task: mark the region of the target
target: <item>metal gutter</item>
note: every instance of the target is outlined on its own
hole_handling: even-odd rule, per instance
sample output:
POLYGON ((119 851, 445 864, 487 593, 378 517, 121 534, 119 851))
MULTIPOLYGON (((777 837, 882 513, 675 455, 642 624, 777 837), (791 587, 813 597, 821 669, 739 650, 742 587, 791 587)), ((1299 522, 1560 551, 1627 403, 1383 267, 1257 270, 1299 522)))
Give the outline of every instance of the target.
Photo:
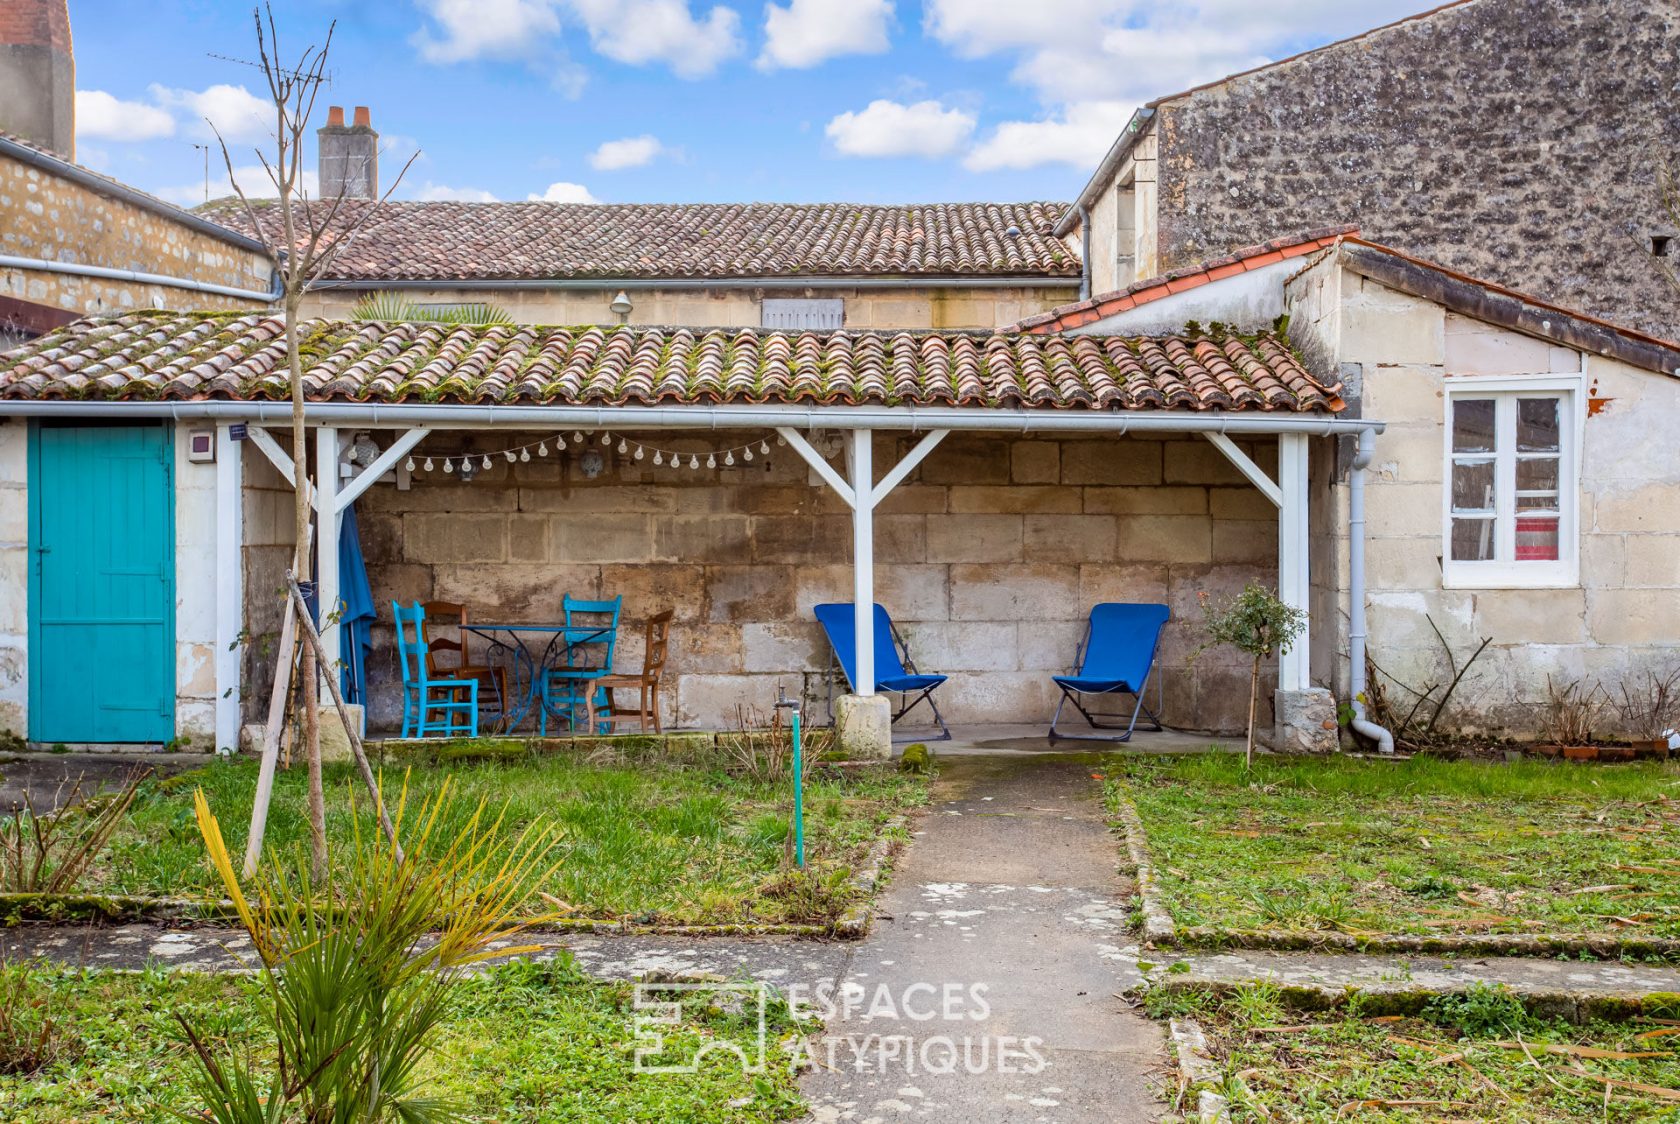
POLYGON ((115 268, 0 254, 0 267, 52 272, 81 276, 119 280, 184 289, 199 292, 272 303, 280 299, 282 292, 278 274, 274 275, 271 290, 267 292, 239 288, 172 276, 115 268))
POLYGON ((1145 107, 1136 111, 1073 203, 1053 228, 1052 233, 1058 237, 1065 237, 1081 217, 1081 209, 1088 208, 1095 203, 1103 188, 1117 171, 1146 126, 1157 114, 1153 108, 1145 107))
MULTIPOLYGON (((307 419, 316 424, 372 428, 531 429, 559 428, 712 430, 730 428, 860 429, 923 432, 930 430, 1123 433, 1132 432, 1224 433, 1235 436, 1298 433, 1320 436, 1383 430, 1384 423, 1367 419, 1314 415, 1254 415, 1222 413, 1032 410, 1011 408, 729 405, 653 406, 544 406, 405 404, 330 402, 306 405, 307 419)), ((292 414, 290 402, 181 401, 183 402, 57 400, 0 400, 0 416, 39 417, 124 417, 190 420, 244 421, 264 425, 288 425, 292 414)))
POLYGON ((190 228, 236 246, 267 255, 269 251, 261 242, 121 183, 88 170, 54 155, 0 136, 0 153, 100 193, 163 216, 190 228))
POLYGON ((1079 287, 1080 277, 1029 275, 948 277, 938 275, 881 277, 807 276, 785 276, 700 279, 595 278, 511 279, 411 279, 387 280, 325 279, 310 283, 311 291, 336 290, 394 291, 423 289, 507 291, 518 290, 613 290, 788 289, 856 289, 1079 287))

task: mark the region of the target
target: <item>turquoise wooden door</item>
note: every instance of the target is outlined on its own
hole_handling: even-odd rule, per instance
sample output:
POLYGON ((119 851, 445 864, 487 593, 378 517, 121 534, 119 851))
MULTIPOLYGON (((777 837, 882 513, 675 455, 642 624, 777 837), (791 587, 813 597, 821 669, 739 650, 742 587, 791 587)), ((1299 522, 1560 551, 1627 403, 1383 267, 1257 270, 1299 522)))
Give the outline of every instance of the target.
POLYGON ((165 742, 174 737, 174 541, 170 432, 167 426, 38 425, 32 430, 30 496, 32 566, 30 592, 30 739, 41 742, 165 742))

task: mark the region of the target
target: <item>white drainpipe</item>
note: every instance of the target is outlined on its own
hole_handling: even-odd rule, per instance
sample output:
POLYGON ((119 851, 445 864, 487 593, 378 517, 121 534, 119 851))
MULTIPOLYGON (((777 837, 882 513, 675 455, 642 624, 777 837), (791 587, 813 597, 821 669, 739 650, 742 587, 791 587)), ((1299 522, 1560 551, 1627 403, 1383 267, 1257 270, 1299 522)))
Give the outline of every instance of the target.
POLYGON ((1375 433, 1371 428, 1359 430, 1350 476, 1349 519, 1350 546, 1350 633, 1351 685, 1353 717, 1349 725, 1356 732, 1377 742, 1379 754, 1393 754, 1395 748, 1392 732, 1368 720, 1364 697, 1367 687, 1366 663, 1367 631, 1365 557, 1366 519, 1366 470, 1374 455, 1375 433))

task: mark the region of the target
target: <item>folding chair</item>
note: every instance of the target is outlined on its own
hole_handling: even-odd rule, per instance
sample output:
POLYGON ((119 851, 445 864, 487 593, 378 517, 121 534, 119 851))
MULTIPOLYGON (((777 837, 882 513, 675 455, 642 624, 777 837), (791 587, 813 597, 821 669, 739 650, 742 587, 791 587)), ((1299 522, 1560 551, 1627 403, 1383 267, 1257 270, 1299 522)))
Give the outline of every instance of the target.
MULTIPOLYGON (((1062 693, 1050 726, 1049 739, 1129 741, 1141 714, 1147 716, 1155 731, 1163 728, 1158 717, 1145 706, 1143 697, 1158 648, 1161 631, 1171 614, 1167 606, 1158 604, 1102 603, 1092 608, 1084 637, 1075 656, 1075 669, 1071 675, 1051 677, 1062 693), (1126 720, 1125 731, 1117 735, 1073 735, 1058 732, 1057 725, 1064 705, 1071 701, 1093 729, 1118 729, 1100 719, 1126 720), (1093 713, 1083 702, 1082 695, 1131 694, 1137 702, 1129 718, 1124 714, 1093 713)), ((1159 679, 1157 707, 1161 702, 1159 679)))
MULTIPOLYGON (((935 740, 950 740, 951 734, 932 696, 933 691, 947 680, 947 676, 918 673, 901 636, 882 605, 874 604, 874 656, 876 688, 900 695, 900 705, 891 720, 896 723, 925 700, 932 711, 934 722, 942 732, 935 740)), ((826 633, 833 656, 829 671, 830 695, 830 715, 832 719, 833 671, 837 662, 849 686, 855 690, 856 646, 854 606, 850 602, 816 605, 814 612, 826 633)))

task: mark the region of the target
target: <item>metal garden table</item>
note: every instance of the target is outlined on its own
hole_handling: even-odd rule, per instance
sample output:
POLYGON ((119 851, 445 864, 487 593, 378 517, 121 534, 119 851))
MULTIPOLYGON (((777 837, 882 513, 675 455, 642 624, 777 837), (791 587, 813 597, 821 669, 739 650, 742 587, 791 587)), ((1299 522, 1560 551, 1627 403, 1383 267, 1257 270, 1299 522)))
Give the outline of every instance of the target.
POLYGON ((510 698, 503 700, 504 711, 500 721, 503 731, 511 731, 541 710, 541 683, 549 670, 561 666, 568 654, 578 646, 603 640, 616 630, 612 625, 566 625, 560 624, 471 622, 464 628, 487 641, 489 659, 503 661, 509 670, 510 698))

